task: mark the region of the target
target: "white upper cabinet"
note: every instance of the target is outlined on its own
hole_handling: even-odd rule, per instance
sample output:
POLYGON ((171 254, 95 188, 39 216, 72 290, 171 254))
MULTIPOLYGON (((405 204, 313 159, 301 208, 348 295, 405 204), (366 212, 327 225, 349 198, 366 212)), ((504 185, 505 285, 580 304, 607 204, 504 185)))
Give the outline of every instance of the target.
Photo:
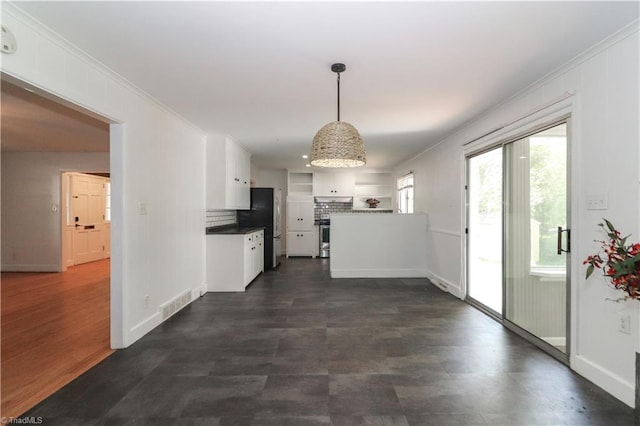
POLYGON ((353 172, 315 172, 313 176, 313 190, 315 196, 353 196, 355 183, 355 176, 353 172))
POLYGON ((206 179, 207 209, 232 209, 244 210, 250 208, 250 154, 229 138, 211 138, 207 139, 207 158, 206 179))

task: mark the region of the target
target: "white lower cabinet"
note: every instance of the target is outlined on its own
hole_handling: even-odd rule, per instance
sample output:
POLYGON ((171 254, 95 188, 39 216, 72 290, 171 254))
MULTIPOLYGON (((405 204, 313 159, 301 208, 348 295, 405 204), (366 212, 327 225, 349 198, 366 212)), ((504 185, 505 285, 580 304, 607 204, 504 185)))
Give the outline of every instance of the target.
POLYGON ((257 231, 249 234, 213 234, 207 235, 207 252, 206 276, 208 291, 217 292, 226 292, 245 291, 245 287, 258 275, 264 270, 264 231, 257 231))
POLYGON ((264 231, 260 231, 252 234, 247 238, 245 238, 245 247, 244 251, 246 259, 245 258, 244 267, 245 272, 244 274, 245 286, 247 285, 260 273, 264 271, 264 231))
POLYGON ((294 256, 310 256, 315 258, 316 254, 318 242, 314 237, 314 231, 292 231, 287 233, 287 257, 294 256))

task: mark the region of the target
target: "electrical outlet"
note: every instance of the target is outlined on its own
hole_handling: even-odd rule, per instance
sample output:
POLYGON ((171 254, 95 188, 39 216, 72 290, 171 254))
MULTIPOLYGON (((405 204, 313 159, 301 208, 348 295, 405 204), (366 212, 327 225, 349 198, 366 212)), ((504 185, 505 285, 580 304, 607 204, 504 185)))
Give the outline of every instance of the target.
POLYGON ((620 312, 619 315, 619 324, 618 331, 625 334, 630 334, 631 332, 631 323, 630 314, 622 312, 620 312))
POLYGON ((138 211, 139 215, 147 215, 148 213, 148 207, 146 202, 139 202, 138 205, 138 211))

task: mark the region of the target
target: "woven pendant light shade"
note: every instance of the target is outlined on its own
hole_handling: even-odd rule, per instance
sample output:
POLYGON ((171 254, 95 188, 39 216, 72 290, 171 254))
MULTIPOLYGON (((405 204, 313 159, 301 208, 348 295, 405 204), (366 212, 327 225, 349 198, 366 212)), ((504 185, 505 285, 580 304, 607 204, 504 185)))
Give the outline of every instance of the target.
POLYGON ((366 164, 366 157, 363 141, 357 129, 349 123, 342 121, 334 121, 324 126, 318 131, 313 140, 311 151, 311 164, 315 166, 326 167, 358 167, 366 164))
POLYGON ((326 125, 317 132, 313 140, 311 151, 311 165, 322 167, 343 168, 364 166, 366 162, 364 143, 357 129, 349 123, 340 121, 340 73, 346 71, 346 66, 341 63, 335 63, 331 66, 331 70, 337 74, 337 120, 326 125))

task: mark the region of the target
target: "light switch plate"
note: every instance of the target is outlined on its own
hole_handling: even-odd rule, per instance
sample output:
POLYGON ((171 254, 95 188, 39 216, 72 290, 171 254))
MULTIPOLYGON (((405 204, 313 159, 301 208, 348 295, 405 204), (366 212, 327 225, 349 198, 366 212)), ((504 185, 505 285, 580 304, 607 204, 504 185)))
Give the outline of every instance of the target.
POLYGON ((587 196, 587 210, 608 210, 608 199, 607 194, 591 194, 587 196))

